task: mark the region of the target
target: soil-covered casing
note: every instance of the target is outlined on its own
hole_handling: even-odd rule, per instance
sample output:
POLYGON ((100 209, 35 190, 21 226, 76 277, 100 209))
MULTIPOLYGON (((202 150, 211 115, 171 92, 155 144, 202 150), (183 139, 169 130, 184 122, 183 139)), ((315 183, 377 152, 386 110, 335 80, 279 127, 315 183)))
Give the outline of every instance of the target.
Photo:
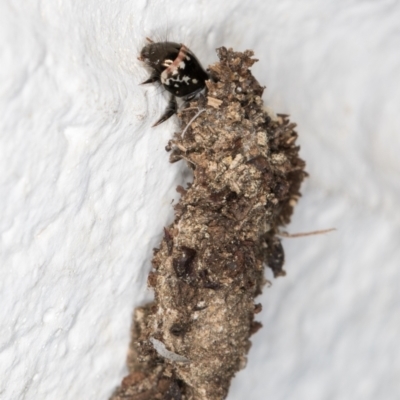
POLYGON ((235 373, 246 365, 246 357, 250 347, 249 337, 262 325, 253 319, 262 306, 254 304, 255 297, 260 294, 264 283, 264 266, 268 265, 276 276, 283 275, 284 252, 280 241, 276 235, 279 227, 288 223, 294 207, 299 197, 300 184, 306 175, 296 142, 295 124, 289 123, 287 116, 267 112, 262 101, 263 88, 251 74, 250 68, 255 62, 252 51, 236 52, 222 47, 217 50, 220 61, 208 67, 211 78, 207 83, 207 95, 191 102, 179 114, 182 131, 174 135, 167 148, 171 153, 171 162, 184 160, 193 171, 193 181, 186 188, 178 187, 182 199, 175 206, 175 220, 165 231, 160 247, 155 250, 148 282, 154 290, 156 300, 151 304, 136 310, 130 356, 128 362, 130 373, 115 393, 113 399, 162 399, 217 400, 226 398, 231 380, 235 373))

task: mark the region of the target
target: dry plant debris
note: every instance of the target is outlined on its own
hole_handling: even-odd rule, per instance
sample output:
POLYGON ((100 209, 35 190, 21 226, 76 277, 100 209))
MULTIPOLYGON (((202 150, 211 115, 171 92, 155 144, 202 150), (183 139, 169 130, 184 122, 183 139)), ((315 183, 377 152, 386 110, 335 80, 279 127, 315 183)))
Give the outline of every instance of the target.
POLYGON ((172 163, 184 159, 193 171, 194 179, 186 188, 177 187, 182 199, 175 206, 175 221, 166 229, 159 248, 155 249, 148 284, 154 289, 155 302, 135 310, 128 364, 130 373, 112 396, 112 400, 217 400, 226 398, 232 377, 246 365, 246 357, 251 344, 249 339, 262 325, 253 319, 262 306, 253 302, 265 283, 264 266, 268 265, 276 276, 283 276, 284 251, 277 235, 280 226, 289 223, 293 208, 300 196, 299 188, 306 174, 304 161, 299 158, 299 148, 296 144, 295 124, 290 123, 286 115, 274 115, 263 107, 262 94, 264 89, 251 74, 250 68, 255 62, 252 51, 238 52, 223 47, 216 50, 220 61, 209 67, 212 78, 207 84, 207 95, 191 102, 179 115, 184 134, 177 132, 167 146, 172 163))

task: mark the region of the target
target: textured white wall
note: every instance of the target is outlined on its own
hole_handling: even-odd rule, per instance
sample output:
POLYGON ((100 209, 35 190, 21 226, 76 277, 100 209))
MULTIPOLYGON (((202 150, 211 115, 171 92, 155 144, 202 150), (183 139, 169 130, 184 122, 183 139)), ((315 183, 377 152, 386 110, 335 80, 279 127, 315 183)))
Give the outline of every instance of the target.
POLYGON ((214 49, 222 44, 240 50, 252 47, 260 61, 253 69, 260 82, 268 87, 264 100, 277 111, 289 113, 297 124, 303 153, 310 175, 289 230, 293 232, 336 227, 339 231, 323 236, 285 240, 287 277, 279 279, 261 296, 263 329, 254 336, 247 369, 237 374, 228 399, 353 400, 399 399, 400 391, 400 309, 400 210, 400 133, 400 5, 397 1, 331 0, 324 1, 270 0, 245 1, 124 0, 106 1, 40 0, 23 1, 3 0, 0 4, 0 227, 1 231, 0 272, 0 400, 32 399, 93 400, 106 399, 125 373, 125 357, 129 340, 130 317, 134 307, 150 296, 145 284, 153 246, 157 245, 164 225, 171 221, 174 187, 186 180, 180 165, 170 165, 164 147, 175 128, 173 119, 155 129, 149 129, 166 105, 159 90, 137 86, 147 75, 135 58, 147 36, 185 41, 206 65, 216 60, 214 49))

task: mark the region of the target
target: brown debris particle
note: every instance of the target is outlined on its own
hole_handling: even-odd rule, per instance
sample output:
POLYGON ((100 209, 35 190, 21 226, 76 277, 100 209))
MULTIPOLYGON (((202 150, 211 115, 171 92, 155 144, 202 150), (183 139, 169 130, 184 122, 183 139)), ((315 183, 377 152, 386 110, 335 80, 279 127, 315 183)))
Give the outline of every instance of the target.
POLYGON ((211 106, 215 108, 219 108, 219 107, 223 102, 223 101, 210 96, 208 96, 207 99, 207 105, 211 106))
POLYGON ((179 116, 184 134, 177 133, 167 146, 171 162, 184 159, 193 171, 194 181, 187 189, 177 188, 183 197, 175 207, 175 221, 164 232, 164 237, 152 260, 153 270, 148 282, 154 289, 155 301, 150 305, 136 309, 128 365, 130 373, 113 395, 112 400, 167 399, 196 400, 218 400, 226 398, 232 377, 246 364, 246 356, 251 344, 248 338, 262 326, 254 320, 254 315, 261 311, 261 304, 254 305, 254 298, 261 293, 264 282, 264 266, 268 265, 276 276, 283 276, 284 251, 277 234, 280 226, 287 224, 300 194, 300 185, 306 175, 304 171, 305 163, 298 157, 299 147, 295 145, 297 134, 286 115, 273 113, 265 109, 261 97, 264 90, 252 75, 249 68, 255 63, 252 50, 241 53, 221 47, 217 51, 220 61, 210 66, 212 81, 207 82, 208 97, 206 105, 203 97, 193 101, 179 116), (161 343, 165 350, 157 352, 151 343, 161 343), (170 354, 178 355, 189 362, 176 362, 170 354))

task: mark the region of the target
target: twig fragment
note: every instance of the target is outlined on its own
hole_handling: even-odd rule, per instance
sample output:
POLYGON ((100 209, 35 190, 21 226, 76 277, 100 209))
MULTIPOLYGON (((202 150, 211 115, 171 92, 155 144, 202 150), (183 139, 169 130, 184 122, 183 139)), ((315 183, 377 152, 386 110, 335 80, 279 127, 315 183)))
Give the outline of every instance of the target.
POLYGON ((297 233, 291 234, 285 231, 279 231, 277 232, 277 236, 283 237, 286 238, 296 238, 310 236, 324 234, 334 231, 336 231, 336 228, 329 228, 331 229, 320 230, 308 232, 301 233, 297 233))

